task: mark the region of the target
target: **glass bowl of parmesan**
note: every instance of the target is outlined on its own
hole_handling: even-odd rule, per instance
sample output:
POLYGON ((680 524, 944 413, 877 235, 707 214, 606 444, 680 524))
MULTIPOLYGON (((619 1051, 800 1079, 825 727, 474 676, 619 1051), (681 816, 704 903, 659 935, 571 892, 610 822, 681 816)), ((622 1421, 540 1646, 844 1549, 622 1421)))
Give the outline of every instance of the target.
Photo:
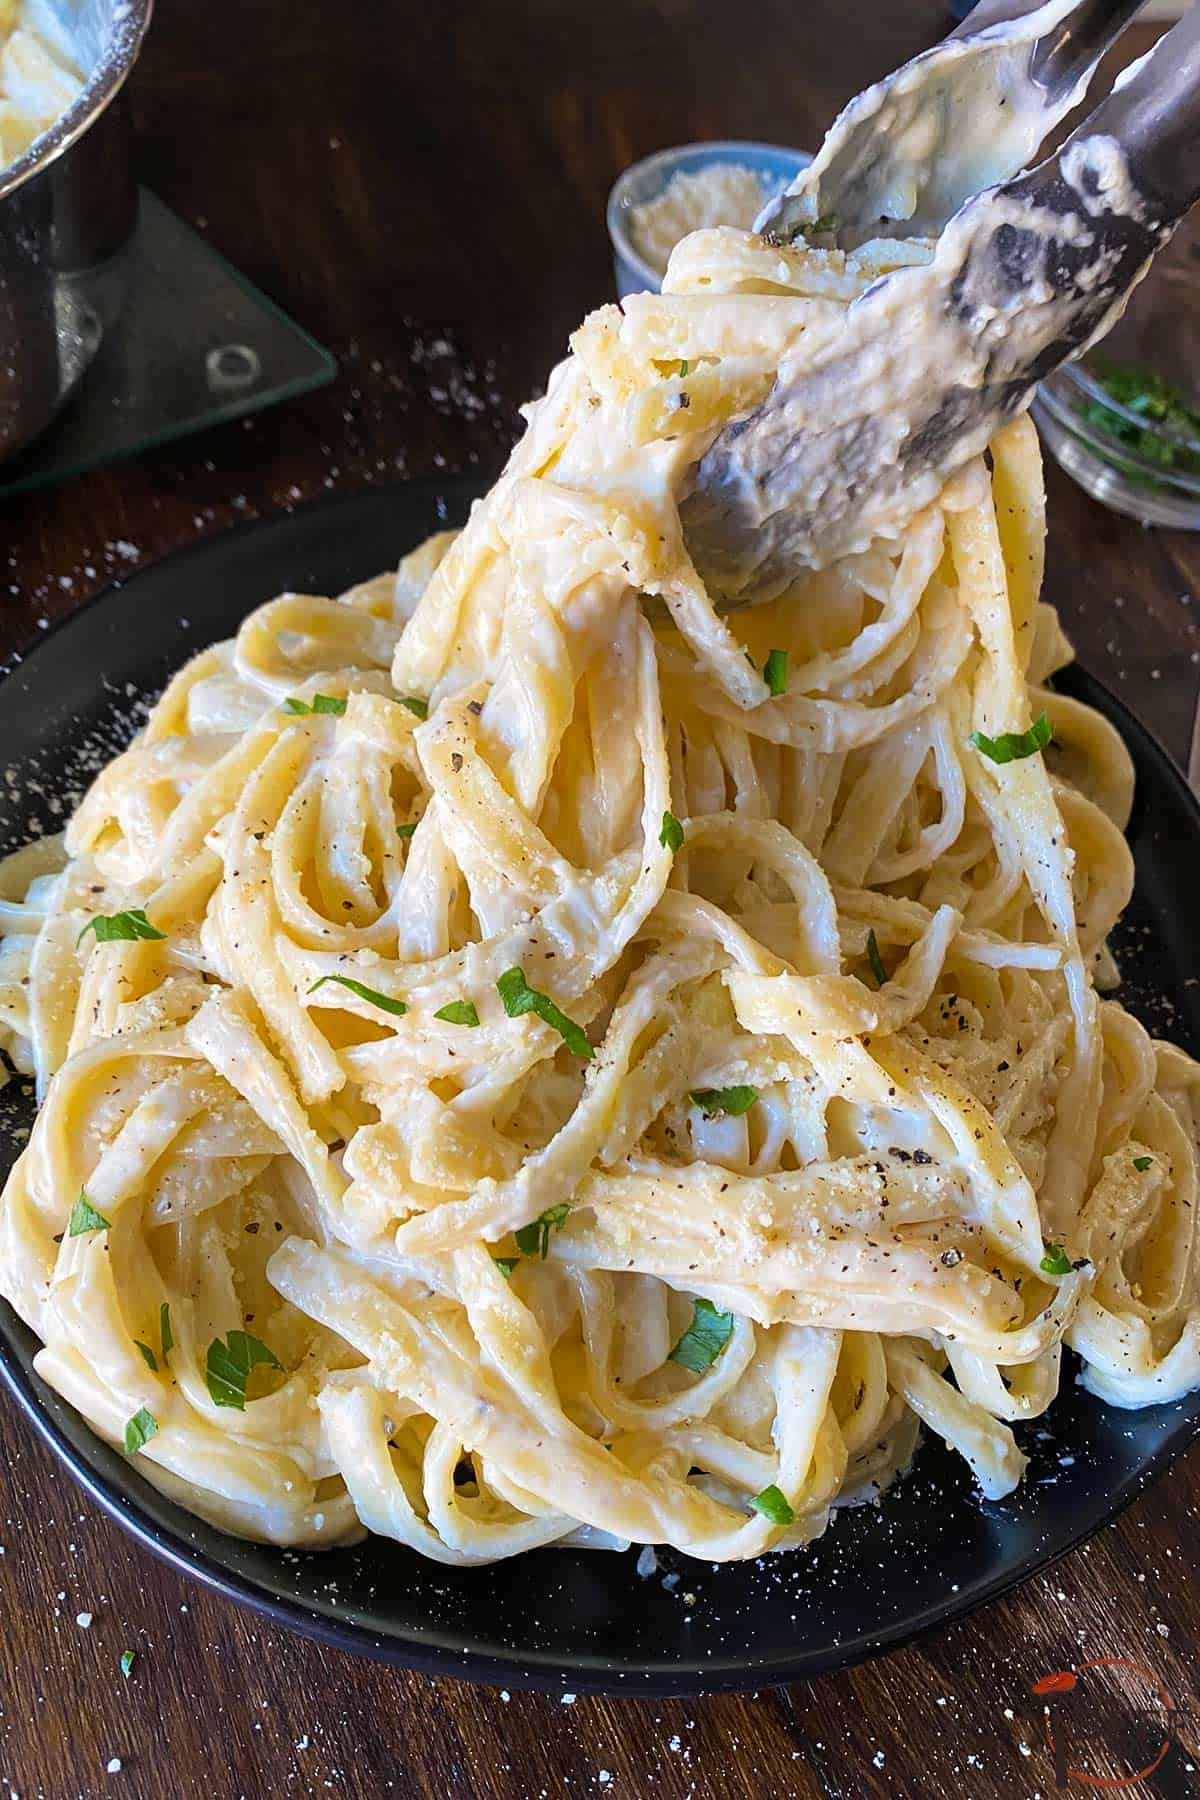
POLYGON ((754 142, 721 141, 698 143, 663 150, 628 167, 613 185, 608 201, 607 222, 613 248, 618 297, 634 292, 659 291, 672 249, 693 230, 724 224, 749 230, 768 201, 785 188, 812 159, 800 150, 754 142))

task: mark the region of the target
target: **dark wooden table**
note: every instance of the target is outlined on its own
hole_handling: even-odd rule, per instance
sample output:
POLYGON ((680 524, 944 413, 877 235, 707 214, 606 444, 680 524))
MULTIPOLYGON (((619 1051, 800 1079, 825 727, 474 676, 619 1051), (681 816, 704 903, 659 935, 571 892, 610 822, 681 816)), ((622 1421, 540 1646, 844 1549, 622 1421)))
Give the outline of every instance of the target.
MULTIPOLYGON (((5 507, 0 657, 129 568, 239 521, 318 496, 441 469, 495 470, 514 435, 515 405, 539 386, 584 312, 612 295, 603 206, 609 183, 627 161, 664 145, 701 137, 748 137, 812 145, 849 93, 941 34, 947 21, 935 0, 604 0, 533 0, 410 7, 367 0, 164 0, 133 86, 145 180, 340 357, 341 377, 321 394, 5 507)), ((904 1653, 814 1684, 743 1697, 657 1703, 503 1694, 372 1666, 266 1628, 139 1553, 57 1470, 8 1403, 0 1404, 0 1800, 125 1794, 132 1800, 259 1800, 274 1795, 609 1796, 720 1800, 879 1796, 1022 1800, 1054 1791, 1029 1682, 1082 1657, 1125 1656, 1147 1665, 1190 1703, 1200 1636, 1197 1523, 1200 1455, 1193 1454, 1088 1546, 1011 1598, 904 1653), (138 1653, 128 1682, 117 1664, 126 1647, 138 1653)), ((1145 531, 1100 509, 1051 468, 1049 587, 1086 662, 1183 754, 1200 673, 1200 546, 1185 535, 1145 531)), ((1200 1719, 1191 1718, 1153 1782, 1125 1793, 1195 1794, 1200 1719)))

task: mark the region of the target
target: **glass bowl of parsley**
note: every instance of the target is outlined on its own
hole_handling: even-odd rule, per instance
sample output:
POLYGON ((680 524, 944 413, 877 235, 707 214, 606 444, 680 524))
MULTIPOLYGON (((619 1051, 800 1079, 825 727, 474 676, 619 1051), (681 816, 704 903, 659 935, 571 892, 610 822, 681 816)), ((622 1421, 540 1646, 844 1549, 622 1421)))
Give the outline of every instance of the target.
POLYGON ((1185 226, 1156 262, 1153 272, 1135 291, 1121 321, 1097 347, 1054 373, 1039 386, 1032 412, 1054 458, 1091 494, 1113 509, 1149 524, 1200 529, 1200 280, 1200 231, 1185 226))

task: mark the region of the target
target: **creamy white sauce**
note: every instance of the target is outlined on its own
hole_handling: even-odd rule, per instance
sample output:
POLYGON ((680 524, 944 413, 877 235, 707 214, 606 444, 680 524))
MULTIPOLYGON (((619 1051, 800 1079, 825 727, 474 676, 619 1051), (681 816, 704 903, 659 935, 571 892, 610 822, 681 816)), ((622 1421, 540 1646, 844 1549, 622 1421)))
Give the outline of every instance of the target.
POLYGON ((35 24, 27 0, 0 0, 0 169, 9 166, 72 105, 84 86, 80 71, 68 61, 61 48, 52 48, 35 24))
POLYGON ((750 229, 763 205, 767 187, 758 172, 742 164, 716 162, 697 172, 678 171, 657 197, 630 210, 631 239, 646 262, 660 277, 665 271, 672 251, 683 238, 698 229, 721 226, 750 229))
POLYGON ((938 241, 930 264, 892 274, 851 306, 838 340, 783 362, 774 391, 754 414, 725 431, 701 461, 685 513, 690 545, 728 595, 772 592, 798 563, 817 567, 902 532, 910 519, 1029 397, 1022 380, 1036 358, 1070 332, 1093 342, 1116 322, 1128 294, 1104 307, 1104 289, 1122 255, 1116 248, 1094 251, 1093 220, 1116 214, 1144 224, 1142 207, 1119 143, 1098 133, 1069 146, 1061 169, 1073 197, 1067 211, 1046 211, 992 192, 1028 164, 1045 134, 1082 97, 1088 74, 1052 99, 1039 81, 1034 46, 1062 22, 1076 0, 1051 0, 1027 15, 939 45, 849 103, 835 122, 813 162, 756 225, 789 240, 817 219, 836 213, 838 242, 844 249, 895 232, 938 241), (1062 248, 1076 272, 1068 283, 1044 274, 1062 248))
POLYGON ((1143 203, 1130 178, 1127 160, 1121 146, 1115 138, 1098 134, 1066 147, 1062 161, 1063 175, 1078 193, 1087 212, 1095 217, 1111 210, 1137 219, 1144 215, 1143 203))
MULTIPOLYGON (((802 350, 781 364, 775 390, 744 426, 720 439, 702 460, 686 512, 690 544, 728 593, 771 591, 797 563, 821 567, 880 538, 897 538, 918 510, 933 501, 952 472, 981 451, 1005 416, 1000 403, 1006 383, 1020 383, 1036 357, 1080 321, 1081 297, 1101 293, 1120 255, 1115 246, 1084 260, 1071 292, 1045 278, 1046 250, 1052 243, 1086 253, 1095 240, 1090 221, 1105 212, 1140 219, 1143 208, 1116 140, 1098 134, 1072 144, 1062 168, 1074 192, 1072 211, 1053 212, 992 191, 961 210, 943 231, 930 264, 899 270, 877 284, 848 309, 843 329, 814 356, 802 350), (996 232, 1008 224, 1029 254, 1029 273, 1018 281, 997 266, 996 232), (913 445, 948 408, 928 453, 914 454, 913 445)), ((1128 298, 1125 292, 1096 318, 1087 341, 1094 342, 1118 317, 1128 298)))
POLYGON ((1048 108, 1045 90, 1030 78, 1031 47, 1057 25, 1078 0, 1050 0, 1023 18, 998 24, 972 36, 946 40, 852 100, 836 119, 814 161, 761 217, 758 226, 788 231, 835 211, 840 218, 839 241, 848 248, 861 236, 881 234, 891 223, 908 235, 935 235, 969 197, 1007 178, 1026 165, 1044 136, 1082 97, 1086 79, 1048 108))

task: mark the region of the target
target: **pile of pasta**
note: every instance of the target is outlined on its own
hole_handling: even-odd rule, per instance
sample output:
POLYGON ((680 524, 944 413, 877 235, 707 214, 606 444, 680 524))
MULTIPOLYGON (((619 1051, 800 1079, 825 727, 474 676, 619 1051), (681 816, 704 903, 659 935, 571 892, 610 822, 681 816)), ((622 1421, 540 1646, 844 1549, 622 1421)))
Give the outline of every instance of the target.
POLYGON ((676 250, 664 292, 600 309, 579 330, 501 478, 466 523, 339 599, 285 593, 174 677, 134 743, 98 776, 64 835, 11 858, 0 875, 0 1048, 39 1088, 38 1120, 2 1195, 0 1289, 41 1339, 37 1371, 168 1495, 235 1533, 310 1548, 380 1532, 444 1563, 475 1564, 549 1544, 666 1545, 711 1561, 752 1557, 815 1537, 839 1504, 878 1496, 912 1458, 922 1426, 960 1451, 989 1498, 1014 1489, 1025 1461, 1012 1430, 1053 1401, 1064 1343, 1078 1352, 1088 1388, 1123 1408, 1174 1399, 1200 1382, 1195 1221, 1197 1066, 1101 994, 1116 983, 1105 940, 1131 892, 1129 757, 1107 722, 1046 683, 1070 652, 1039 591, 1045 518, 1036 437, 1020 418, 897 538, 795 582, 769 603, 725 612, 690 559, 679 519, 690 471, 723 423, 762 399, 780 368, 833 344, 848 303, 909 245, 822 252, 719 229, 695 234, 676 250))

